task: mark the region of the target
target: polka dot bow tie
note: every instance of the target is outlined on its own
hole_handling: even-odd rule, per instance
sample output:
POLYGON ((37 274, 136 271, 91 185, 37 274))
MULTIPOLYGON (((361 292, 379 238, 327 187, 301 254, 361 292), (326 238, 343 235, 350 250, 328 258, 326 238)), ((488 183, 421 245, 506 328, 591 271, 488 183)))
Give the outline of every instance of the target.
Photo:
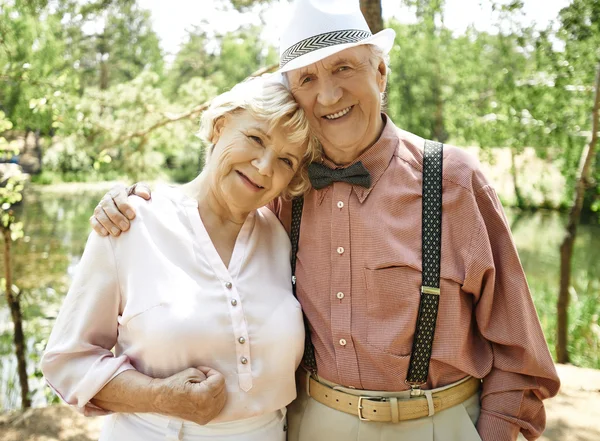
POLYGON ((308 166, 308 170, 309 178, 313 187, 318 190, 326 187, 330 185, 334 182, 338 182, 342 181, 354 185, 358 185, 369 189, 371 182, 370 173, 360 161, 346 168, 335 169, 331 169, 319 163, 313 163, 308 166))

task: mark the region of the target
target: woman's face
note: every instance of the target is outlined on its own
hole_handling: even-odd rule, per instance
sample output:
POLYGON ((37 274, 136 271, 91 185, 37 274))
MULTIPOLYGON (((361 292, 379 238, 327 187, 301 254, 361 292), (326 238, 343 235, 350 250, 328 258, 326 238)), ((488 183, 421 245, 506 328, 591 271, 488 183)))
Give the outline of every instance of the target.
POLYGON ((215 191, 231 209, 247 212, 266 205, 284 191, 299 168, 307 147, 307 142, 292 144, 287 139, 287 131, 280 127, 275 127, 270 133, 268 122, 253 118, 248 111, 239 111, 228 115, 216 122, 215 131, 215 145, 208 162, 209 170, 215 191))

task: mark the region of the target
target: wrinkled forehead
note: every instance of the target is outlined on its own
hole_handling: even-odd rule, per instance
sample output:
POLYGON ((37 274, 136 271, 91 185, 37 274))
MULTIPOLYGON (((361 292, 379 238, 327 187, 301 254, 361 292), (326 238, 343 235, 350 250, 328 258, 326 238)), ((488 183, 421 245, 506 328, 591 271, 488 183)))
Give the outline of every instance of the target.
POLYGON ((370 52, 367 45, 359 45, 336 53, 329 56, 306 66, 287 72, 288 78, 290 80, 304 75, 308 73, 313 73, 321 69, 328 70, 337 65, 344 62, 351 63, 359 63, 368 59, 370 52))

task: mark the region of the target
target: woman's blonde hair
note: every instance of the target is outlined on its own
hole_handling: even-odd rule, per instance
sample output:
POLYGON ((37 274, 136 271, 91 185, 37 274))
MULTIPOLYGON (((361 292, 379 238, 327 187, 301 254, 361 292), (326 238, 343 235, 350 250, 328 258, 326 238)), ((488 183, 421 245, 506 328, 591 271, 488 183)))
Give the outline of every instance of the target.
MULTIPOLYGON (((282 196, 287 199, 300 195, 310 188, 310 182, 308 178, 307 164, 317 159, 320 155, 321 149, 318 141, 311 131, 304 112, 284 85, 270 76, 262 76, 245 81, 235 86, 230 90, 214 98, 209 106, 202 116, 198 136, 214 146, 216 134, 215 128, 217 121, 229 114, 244 110, 250 113, 252 117, 268 122, 270 131, 276 127, 280 127, 287 131, 289 142, 296 143, 308 142, 308 148, 294 176, 282 196)), ((212 151, 212 146, 206 152, 207 162, 212 151)))

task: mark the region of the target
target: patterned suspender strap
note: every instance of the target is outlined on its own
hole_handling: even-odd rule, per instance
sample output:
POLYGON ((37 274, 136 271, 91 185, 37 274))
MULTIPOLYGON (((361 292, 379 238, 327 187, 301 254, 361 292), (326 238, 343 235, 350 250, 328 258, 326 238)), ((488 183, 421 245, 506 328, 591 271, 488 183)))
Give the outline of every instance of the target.
MULTIPOLYGON (((296 296, 296 264, 302 214, 304 201, 302 195, 292 201, 291 241, 292 249, 291 258, 292 280, 292 284, 294 296, 296 296)), ((305 335, 305 347, 302 364, 303 364, 305 368, 313 374, 316 374, 317 370, 316 360, 313 346, 310 335, 310 330, 305 316, 304 315, 305 335)))
POLYGON ((411 396, 417 396, 421 394, 420 387, 427 382, 429 368, 439 303, 440 287, 441 237, 442 205, 442 166, 443 144, 431 141, 425 141, 423 165, 422 212, 422 282, 420 304, 406 383, 412 388, 411 396))

